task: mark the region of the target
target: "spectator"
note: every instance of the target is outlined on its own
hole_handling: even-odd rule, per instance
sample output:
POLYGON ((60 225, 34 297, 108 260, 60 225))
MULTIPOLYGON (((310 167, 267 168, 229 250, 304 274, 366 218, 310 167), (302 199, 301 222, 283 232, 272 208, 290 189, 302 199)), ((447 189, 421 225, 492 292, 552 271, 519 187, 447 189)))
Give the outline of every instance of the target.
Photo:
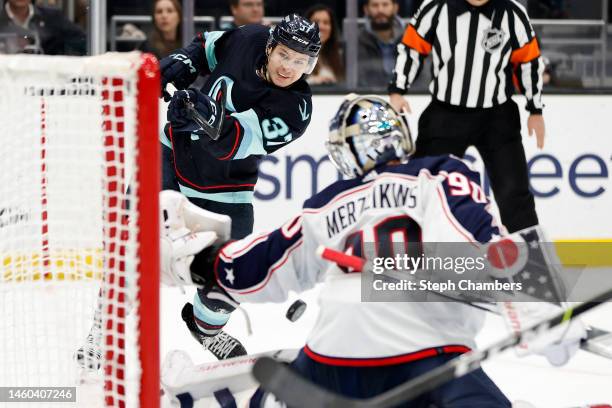
POLYGON ((312 85, 335 84, 342 81, 344 77, 344 66, 340 48, 338 24, 333 11, 330 7, 322 4, 317 4, 309 9, 306 13, 306 18, 318 24, 322 46, 317 63, 311 75, 307 78, 307 82, 312 85))
POLYGON ((182 46, 181 23, 182 9, 178 0, 155 0, 152 11, 153 24, 153 28, 149 35, 146 43, 142 50, 150 52, 154 54, 160 59, 168 55, 174 50, 182 46))
POLYGON ((27 44, 24 44, 23 51, 53 55, 84 55, 86 51, 86 37, 84 32, 76 25, 63 16, 60 10, 46 7, 34 6, 31 0, 6 0, 0 14, 0 32, 7 34, 13 33, 23 39, 27 39, 27 44))
POLYGON ((358 38, 358 85, 364 87, 384 87, 391 78, 395 62, 396 47, 404 30, 403 24, 397 15, 398 5, 396 0, 368 0, 364 5, 364 13, 366 17, 366 26, 360 30, 358 38))
POLYGON ((221 25, 222 30, 227 30, 248 24, 263 24, 264 10, 264 4, 263 0, 229 0, 230 11, 234 19, 232 23, 221 25))
POLYGON ((75 0, 75 11, 74 22, 85 32, 87 32, 89 23, 88 21, 89 5, 89 0, 75 0))

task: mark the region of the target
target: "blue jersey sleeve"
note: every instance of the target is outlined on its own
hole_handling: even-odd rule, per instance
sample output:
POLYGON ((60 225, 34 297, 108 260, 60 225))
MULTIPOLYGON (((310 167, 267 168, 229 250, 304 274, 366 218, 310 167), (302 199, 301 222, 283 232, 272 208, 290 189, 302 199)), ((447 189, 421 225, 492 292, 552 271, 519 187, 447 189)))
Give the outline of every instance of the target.
POLYGON ((230 242, 219 250, 214 265, 214 271, 218 284, 238 302, 264 302, 268 301, 281 302, 287 299, 289 291, 301 292, 312 287, 320 280, 322 268, 315 254, 314 243, 304 237, 301 214, 287 221, 281 228, 272 231, 252 234, 241 240, 230 242))
POLYGON ((450 158, 441 166, 440 171, 447 173, 442 182, 442 187, 444 191, 444 197, 451 213, 454 217, 478 242, 483 243, 489 242, 495 236, 500 235, 500 225, 490 210, 490 203, 480 184, 480 174, 472 170, 461 160, 450 158))

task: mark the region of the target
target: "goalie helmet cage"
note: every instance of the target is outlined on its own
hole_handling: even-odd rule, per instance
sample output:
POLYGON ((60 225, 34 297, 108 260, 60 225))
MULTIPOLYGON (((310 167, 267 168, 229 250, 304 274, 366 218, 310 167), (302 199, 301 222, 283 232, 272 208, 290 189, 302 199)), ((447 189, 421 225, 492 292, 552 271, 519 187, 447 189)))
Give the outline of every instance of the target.
MULTIPOLYGON (((0 56, 0 141, 0 387, 76 387, 76 406, 151 407, 159 406, 159 235, 158 193, 160 184, 158 130, 159 68, 154 56, 135 52, 91 57, 19 56, 0 56), (101 364, 100 370, 86 370, 77 364, 76 351, 84 345, 89 365, 101 364)), ((73 402, 64 404, 53 402, 50 407, 75 406, 73 402)))

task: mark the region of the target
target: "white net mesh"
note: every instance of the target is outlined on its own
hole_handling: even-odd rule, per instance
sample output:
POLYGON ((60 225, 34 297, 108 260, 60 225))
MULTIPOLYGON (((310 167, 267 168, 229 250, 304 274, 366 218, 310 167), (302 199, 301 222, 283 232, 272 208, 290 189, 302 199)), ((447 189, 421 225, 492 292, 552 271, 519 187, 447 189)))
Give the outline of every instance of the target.
POLYGON ((77 405, 82 406, 138 406, 140 372, 138 332, 139 279, 138 204, 140 185, 136 179, 138 158, 137 129, 139 105, 148 101, 139 100, 138 73, 142 57, 135 53, 84 58, 28 56, 2 57, 0 61, 0 139, 2 148, 0 167, 0 387, 51 386, 77 386, 77 405))

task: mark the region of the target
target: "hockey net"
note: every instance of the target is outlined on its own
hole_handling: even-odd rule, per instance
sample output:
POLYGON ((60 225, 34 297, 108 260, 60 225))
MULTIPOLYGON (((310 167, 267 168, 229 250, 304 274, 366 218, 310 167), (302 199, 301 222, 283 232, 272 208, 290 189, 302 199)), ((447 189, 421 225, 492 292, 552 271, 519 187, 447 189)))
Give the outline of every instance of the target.
MULTIPOLYGON (((158 220, 157 197, 160 181, 157 137, 159 80, 158 64, 152 56, 130 53, 89 57, 3 56, 0 60, 0 137, 2 149, 0 157, 0 387, 76 387, 76 406, 156 407, 159 403, 158 320, 158 220), (84 348, 86 361, 76 362, 77 351, 84 348)), ((64 404, 55 402, 48 405, 58 407, 64 404)), ((74 401, 64 405, 74 407, 74 401)))

